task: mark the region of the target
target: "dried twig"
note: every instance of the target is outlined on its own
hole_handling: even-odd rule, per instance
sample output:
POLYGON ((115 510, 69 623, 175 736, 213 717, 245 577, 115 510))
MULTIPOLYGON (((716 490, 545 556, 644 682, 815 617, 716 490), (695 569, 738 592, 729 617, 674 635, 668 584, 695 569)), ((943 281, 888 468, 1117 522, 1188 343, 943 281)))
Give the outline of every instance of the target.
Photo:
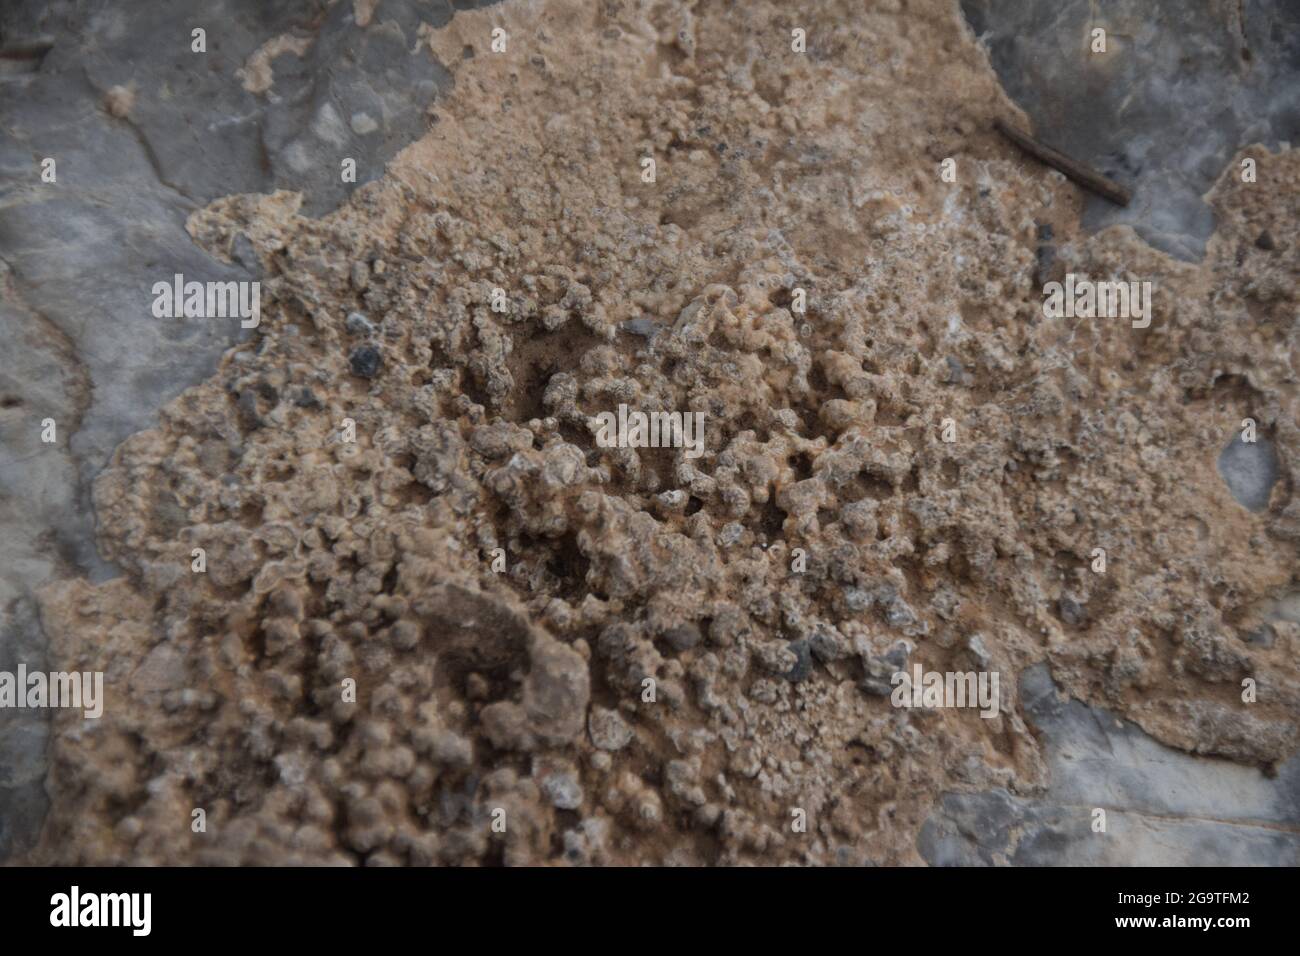
POLYGON ((1000 119, 994 119, 994 126, 1001 134, 1023 150, 1056 169, 1085 188, 1121 206, 1127 206, 1131 198, 1129 190, 1091 168, 1038 141, 1000 119))

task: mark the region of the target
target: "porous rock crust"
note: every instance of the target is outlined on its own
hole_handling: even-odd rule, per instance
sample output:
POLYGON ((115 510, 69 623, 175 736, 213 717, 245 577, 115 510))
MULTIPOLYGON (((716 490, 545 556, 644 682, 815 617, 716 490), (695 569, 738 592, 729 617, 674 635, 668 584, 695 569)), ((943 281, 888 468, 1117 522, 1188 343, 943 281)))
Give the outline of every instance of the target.
POLYGON ((1040 744, 1021 716, 1015 674, 1045 660, 1066 692, 1126 716, 1169 745, 1268 766, 1295 752, 1300 633, 1277 621, 1272 644, 1248 642, 1266 605, 1293 580, 1300 510, 1292 495, 1297 436, 1295 242, 1300 161, 1254 148, 1259 185, 1240 184, 1232 163, 1211 197, 1220 226, 1203 264, 1177 263, 1122 228, 1080 236, 1078 188, 1008 148, 990 129, 994 115, 1019 117, 950 1, 720 4, 549 0, 463 13, 424 40, 455 75, 455 91, 430 107, 430 130, 334 215, 302 218, 296 193, 228 197, 192 217, 191 234, 222 257, 245 235, 267 268, 259 333, 120 448, 94 488, 102 550, 127 573, 107 584, 59 583, 42 595, 52 668, 106 671, 105 716, 57 712, 45 834, 27 862, 172 864, 919 863, 914 837, 939 792, 1004 786, 1028 794, 1044 784, 1040 744), (1155 283, 1153 323, 1043 317, 1037 245, 1050 224, 1059 271, 1155 283), (891 707, 888 676, 916 662, 931 670, 998 670, 1001 714, 891 707), (594 416, 618 407, 705 412, 705 454, 597 447, 594 416), (1234 501, 1213 463, 1247 415, 1278 449, 1282 473, 1267 509, 1252 514, 1234 501), (807 30, 808 53, 791 52, 791 28, 807 30), (808 290, 807 314, 791 313, 793 289, 808 290), (1257 681, 1259 702, 1241 703, 1245 677, 1257 681), (509 37, 505 54, 489 50, 494 26, 509 37), (493 288, 507 291, 509 312, 492 311, 493 288), (206 550, 206 573, 191 572, 192 549, 206 550), (938 176, 944 158, 956 159, 957 182, 938 176))

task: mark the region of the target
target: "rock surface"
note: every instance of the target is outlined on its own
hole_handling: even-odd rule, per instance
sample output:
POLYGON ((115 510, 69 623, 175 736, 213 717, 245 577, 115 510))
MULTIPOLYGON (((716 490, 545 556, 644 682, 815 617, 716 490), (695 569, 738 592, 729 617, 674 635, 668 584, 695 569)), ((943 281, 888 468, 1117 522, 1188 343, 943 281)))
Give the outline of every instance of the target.
POLYGON ((1134 200, 1125 208, 1090 196, 1083 223, 1093 230, 1117 223, 1130 224, 1150 245, 1183 259, 1199 260, 1215 227, 1215 216, 1203 197, 1240 148, 1256 142, 1274 149, 1300 140, 1300 4, 1275 0, 1244 0, 1232 3, 1187 3, 1180 0, 1054 0, 1050 3, 1027 3, 1014 0, 961 0, 963 11, 982 40, 1009 96, 1033 118, 1035 136, 1069 155, 1090 164, 1134 190, 1134 200), (1105 51, 1092 52, 1097 29, 1105 30, 1105 51))
MULTIPOLYGON (((1300 159, 1253 144, 1226 160, 1206 200, 1217 215, 1201 263, 1178 262, 1123 227, 1088 234, 1079 189, 1021 158, 990 131, 992 118, 1016 113, 954 3, 747 3, 744 9, 550 0, 464 12, 428 31, 391 6, 407 55, 448 71, 430 128, 326 216, 290 172, 194 205, 176 248, 263 278, 262 323, 201 382, 166 400, 155 424, 137 421, 92 486, 100 552, 124 574, 63 579, 38 594, 47 649, 27 629, 14 645, 63 669, 104 670, 110 700, 100 721, 54 713, 45 828, 25 862, 466 864, 1055 862, 1106 858, 1108 844, 1076 842, 1078 804, 1094 797, 1067 758, 1103 759, 1083 720, 1126 720, 1103 741, 1126 752, 1102 770, 1113 825, 1200 863, 1293 854, 1300 627, 1295 605, 1298 309, 1293 267, 1300 159), (1155 282, 1154 322, 1043 318, 1041 282, 1065 270, 1155 282), (891 674, 910 667, 1002 674, 997 716, 891 706, 891 674), (602 447, 595 416, 618 407, 704 413, 704 451, 602 447), (1275 455, 1277 478, 1245 508, 1217 467, 1225 437, 1249 416, 1275 455), (1223 788, 1240 786, 1252 803, 1222 814, 1223 788), (1258 162, 1259 184, 1232 175, 1243 155, 1258 162), (790 50, 794 26, 809 35, 808 53, 790 50), (205 548, 207 571, 191 572, 192 548, 205 548)), ((354 101, 326 117, 307 94, 305 127, 271 137, 290 171, 296 142, 375 135, 354 101)), ((277 57, 242 54, 244 93, 267 98, 311 48, 291 27, 277 57)), ((99 392, 66 369, 43 331, 50 404, 86 409, 99 392)), ((391 32, 384 3, 327 6, 319 29, 391 32)), ((147 92, 104 65, 108 116, 131 115, 147 92)), ((145 163, 181 177, 212 166, 182 149, 145 163)), ((42 768, 16 758, 10 790, 32 796, 42 768)), ((318 64, 285 78, 300 93, 331 72, 318 64)), ((90 459, 47 457, 40 468, 87 469, 90 459)), ((28 264, 9 277, 29 313, 28 264)), ((5 419, 31 434, 33 410, 5 419)))
MULTIPOLYGON (((362 29, 352 3, 266 3, 261 0, 212 0, 197 14, 181 3, 156 2, 108 5, 75 0, 6 3, 0 11, 0 322, 13 340, 0 359, 0 666, 11 672, 20 660, 37 669, 43 645, 31 591, 52 577, 81 572, 101 581, 116 573, 95 550, 90 484, 121 439, 156 422, 159 406, 213 372, 223 351, 249 334, 233 319, 158 319, 151 312, 153 284, 179 273, 199 281, 252 280, 262 271, 243 236, 211 252, 198 248, 185 229, 188 214, 220 196, 286 187, 301 191, 304 211, 315 215, 338 206, 357 186, 342 181, 341 158, 355 158, 357 185, 374 180, 397 150, 427 129, 426 109, 450 82, 447 72, 418 42, 418 30, 443 27, 453 15, 448 3, 387 0, 362 29), (207 29, 206 53, 194 53, 191 30, 207 29), (42 421, 56 422, 56 443, 42 443, 42 421), (46 158, 54 160, 54 183, 41 179, 46 158)), ((28 807, 44 798, 29 777, 43 776, 47 713, 2 711, 0 723, 0 857, 35 834, 28 807)))
POLYGON ((1300 865, 1300 759, 1290 759, 1268 778, 1255 768, 1187 755, 1162 746, 1134 726, 1108 713, 1060 696, 1045 667, 1039 666, 1020 678, 1025 717, 1045 740, 1050 784, 1042 796, 1018 796, 1001 789, 979 794, 946 794, 920 834, 919 849, 931 865, 1132 866, 1196 866, 1211 861, 1224 866, 1300 865), (1097 809, 1104 811, 1104 831, 1094 829, 1097 809))

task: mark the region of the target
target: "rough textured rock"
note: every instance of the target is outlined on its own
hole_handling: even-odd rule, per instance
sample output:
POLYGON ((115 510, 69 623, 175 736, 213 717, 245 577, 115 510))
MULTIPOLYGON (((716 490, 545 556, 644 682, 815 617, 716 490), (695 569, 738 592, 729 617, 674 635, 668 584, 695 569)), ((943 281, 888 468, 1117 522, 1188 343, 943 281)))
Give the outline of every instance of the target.
MULTIPOLYGON (((111 4, 61 0, 6 3, 0 10, 0 323, 12 339, 0 358, 0 557, 0 665, 10 656, 36 668, 43 642, 30 592, 53 576, 83 572, 100 581, 116 573, 95 550, 90 483, 123 437, 157 422, 157 409, 189 385, 211 375, 223 350, 247 334, 235 320, 159 320, 151 313, 151 285, 179 273, 201 281, 251 280, 262 271, 245 238, 235 237, 226 249, 203 251, 186 234, 188 214, 219 196, 291 186, 302 192, 304 209, 318 214, 334 207, 356 188, 339 174, 343 156, 356 159, 356 184, 374 180, 397 150, 428 128, 427 108, 450 81, 446 71, 418 42, 419 30, 445 26, 452 14, 449 4, 389 0, 362 28, 351 3, 214 0, 197 13, 182 3, 111 4), (41 423, 49 417, 57 423, 57 443, 41 443, 41 423), (208 30, 207 52, 193 52, 191 30, 208 30), (45 158, 54 159, 55 183, 40 178, 45 158)), ((1 766, 38 767, 41 776, 48 715, 39 711, 0 711, 1 766)), ((8 822, 33 819, 29 784, 10 799, 0 781, 0 859, 33 828, 8 822)))
MULTIPOLYGON (((436 104, 437 122, 334 213, 317 218, 290 190, 221 197, 188 216, 187 233, 218 259, 240 252, 264 277, 262 326, 116 451, 93 487, 100 548, 123 577, 59 582, 39 595, 52 666, 104 671, 111 700, 101 721, 54 715, 47 824, 29 862, 164 863, 904 863, 1072 858, 1064 809, 1093 794, 1059 769, 1074 723, 1037 737, 1030 721, 1053 727, 1036 668, 1046 664, 1076 708, 1106 709, 1166 747, 1217 758, 1213 779, 1270 794, 1252 766, 1292 772, 1300 689, 1295 560, 1300 531, 1294 236, 1300 169, 1295 153, 1247 145, 1260 181, 1242 184, 1232 156, 1207 198, 1218 223, 1199 264, 1173 260, 1123 226, 1088 235, 1078 188, 1024 160, 989 130, 992 118, 1017 114, 953 2, 702 5, 551 0, 463 13, 418 40, 455 82, 436 104), (1043 318, 1041 282, 1064 271, 1155 282, 1154 322, 1043 318), (908 666, 1001 673, 1000 714, 891 707, 890 674, 908 666), (619 406, 705 413, 704 454, 600 446, 595 415, 619 406), (1278 477, 1258 511, 1241 506, 1215 466, 1225 439, 1249 416, 1275 453, 1278 477), (376 376, 354 375, 359 348, 377 353, 376 376), (790 51, 792 27, 808 30, 808 53, 790 51), (192 548, 207 550, 207 572, 190 572, 192 548), (496 25, 510 38, 503 54, 488 48, 496 25), (938 176, 945 157, 956 158, 957 182, 938 176)), ((1250 808, 1251 853, 1288 853, 1292 817, 1250 808)), ((1153 815, 1169 793, 1154 776, 1150 794, 1119 793, 1120 814, 1153 815)), ((1153 835, 1197 846, 1204 832, 1191 820, 1153 835)), ((1130 728, 1122 739, 1140 754, 1166 754, 1130 728)))

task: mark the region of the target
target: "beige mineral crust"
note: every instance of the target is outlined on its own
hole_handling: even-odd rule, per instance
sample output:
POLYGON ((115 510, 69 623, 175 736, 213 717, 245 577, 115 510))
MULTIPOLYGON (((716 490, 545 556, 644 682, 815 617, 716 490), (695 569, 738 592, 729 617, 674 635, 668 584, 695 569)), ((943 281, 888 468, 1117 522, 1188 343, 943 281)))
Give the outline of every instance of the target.
POLYGON ((1300 630, 1279 622, 1272 646, 1245 643, 1255 610, 1293 582, 1300 529, 1294 224, 1300 207, 1300 159, 1251 147, 1261 186, 1238 183, 1236 158, 1210 197, 1219 226, 1202 264, 1173 261, 1121 228, 1081 235, 1079 188, 1014 151, 991 130, 995 115, 1023 121, 951 1, 678 3, 514 0, 423 34, 456 86, 429 108, 430 130, 334 215, 302 218, 296 194, 227 197, 191 217, 193 237, 221 257, 245 234, 266 266, 261 327, 207 380, 162 409, 158 426, 124 441, 94 487, 101 548, 126 574, 112 582, 53 585, 41 602, 53 668, 105 671, 105 716, 55 715, 46 830, 27 862, 102 864, 917 864, 916 835, 940 792, 1004 787, 1028 795, 1044 785, 1042 746, 1023 719, 1015 675, 1045 660, 1066 692, 1128 718, 1171 746, 1267 767, 1296 751, 1300 630), (1151 328, 1116 320, 1044 319, 1034 263, 1038 223, 1053 225, 1060 266, 1081 274, 1154 282, 1151 328), (1001 713, 892 708, 889 674, 917 662, 932 670, 998 670, 1001 713), (705 454, 596 446, 594 416, 617 407, 705 412, 705 454), (1283 473, 1264 512, 1239 507, 1214 469, 1217 455, 1247 415, 1278 448, 1283 473), (793 27, 807 30, 808 53, 790 52, 793 27), (807 314, 791 313, 795 288, 808 290, 807 314), (1257 681, 1258 702, 1241 702, 1242 679, 1257 681), (505 29, 507 52, 490 51, 492 28, 505 29), (957 182, 940 181, 944 158, 956 159, 957 182), (207 572, 191 572, 192 549, 205 549, 207 572), (1094 548, 1109 556, 1105 574, 1090 570, 1094 548))

